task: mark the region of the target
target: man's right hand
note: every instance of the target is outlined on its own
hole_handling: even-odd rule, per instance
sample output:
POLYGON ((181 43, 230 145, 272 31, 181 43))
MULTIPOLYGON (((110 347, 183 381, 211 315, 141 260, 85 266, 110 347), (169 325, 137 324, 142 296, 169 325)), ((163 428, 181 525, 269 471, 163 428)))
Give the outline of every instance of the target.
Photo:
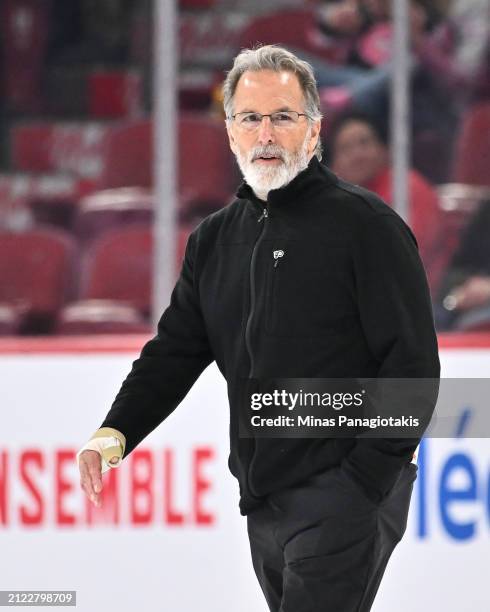
MULTIPOLYGON (((100 496, 103 487, 102 480, 102 470, 101 465, 102 457, 97 451, 91 450, 85 450, 80 455, 79 460, 80 484, 86 495, 95 506, 100 507, 101 503, 100 496)), ((117 464, 119 458, 115 456, 110 459, 110 463, 117 464)))

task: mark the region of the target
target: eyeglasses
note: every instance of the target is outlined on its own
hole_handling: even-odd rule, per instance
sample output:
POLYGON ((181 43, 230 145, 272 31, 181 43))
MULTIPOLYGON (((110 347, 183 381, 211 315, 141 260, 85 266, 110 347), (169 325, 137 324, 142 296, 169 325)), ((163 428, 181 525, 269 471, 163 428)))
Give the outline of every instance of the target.
POLYGON ((274 128, 287 130, 295 127, 298 123, 301 116, 310 117, 306 114, 293 111, 278 111, 270 114, 263 114, 255 112, 244 112, 235 114, 230 117, 231 120, 235 120, 239 128, 248 131, 254 131, 260 126, 263 118, 265 117, 269 117, 272 125, 274 128))

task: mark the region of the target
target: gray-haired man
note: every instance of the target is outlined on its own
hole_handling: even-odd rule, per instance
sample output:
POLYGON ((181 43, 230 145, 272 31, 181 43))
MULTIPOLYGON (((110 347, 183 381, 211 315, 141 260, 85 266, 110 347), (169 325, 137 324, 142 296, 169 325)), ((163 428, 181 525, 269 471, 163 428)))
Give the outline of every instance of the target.
POLYGON ((404 533, 417 466, 410 461, 420 439, 288 438, 248 438, 239 436, 239 415, 244 379, 299 378, 406 377, 439 378, 439 362, 428 287, 413 234, 400 217, 372 193, 342 181, 321 164, 319 98, 311 67, 283 48, 268 46, 239 53, 224 85, 224 101, 229 141, 245 179, 232 203, 204 220, 190 237, 181 273, 169 306, 159 321, 157 335, 143 347, 97 434, 96 442, 79 456, 83 488, 97 503, 101 488, 99 453, 114 454, 114 460, 127 455, 176 408, 204 368, 214 359, 227 382, 230 405, 230 471, 237 477, 240 488, 240 510, 247 518, 253 564, 271 612, 363 612, 370 609, 390 555, 404 533))

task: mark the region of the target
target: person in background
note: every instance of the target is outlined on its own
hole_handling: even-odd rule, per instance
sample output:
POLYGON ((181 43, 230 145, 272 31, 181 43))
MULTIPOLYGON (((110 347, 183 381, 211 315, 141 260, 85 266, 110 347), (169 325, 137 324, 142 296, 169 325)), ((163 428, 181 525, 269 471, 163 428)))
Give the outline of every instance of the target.
MULTIPOLYGON (((318 33, 331 48, 336 61, 327 61, 297 49, 296 52, 313 66, 319 88, 345 88, 350 98, 345 106, 352 110, 367 112, 380 121, 387 116, 389 107, 391 74, 392 70, 391 61, 391 0, 342 0, 338 2, 321 2, 316 10, 318 33)), ((410 0, 409 13, 411 37, 420 40, 436 21, 439 16, 425 0, 410 0)))
POLYGON ((129 38, 131 13, 136 4, 134 0, 80 0, 67 2, 60 0, 55 0, 52 7, 52 22, 57 25, 51 35, 49 56, 51 62, 56 65, 80 65, 94 64, 123 65, 128 62, 130 42, 129 38))
POLYGON ((446 19, 440 22, 430 34, 426 35, 420 30, 412 31, 411 40, 413 53, 420 69, 424 71, 446 98, 450 105, 464 109, 468 103, 477 99, 489 98, 490 94, 490 0, 453 0, 449 5, 446 19))
POLYGON ((434 309, 437 328, 441 330, 490 329, 490 200, 483 200, 463 233, 460 244, 452 258, 441 283, 434 309))
MULTIPOLYGON (((340 116, 327 131, 331 168, 343 179, 373 191, 389 204, 393 206, 392 179, 392 170, 386 132, 383 127, 379 125, 369 116, 361 113, 348 112, 340 116)), ((408 178, 409 184, 410 210, 408 222, 414 232, 422 259, 428 268, 429 267, 439 235, 441 222, 437 194, 430 184, 416 170, 410 169, 408 178)))

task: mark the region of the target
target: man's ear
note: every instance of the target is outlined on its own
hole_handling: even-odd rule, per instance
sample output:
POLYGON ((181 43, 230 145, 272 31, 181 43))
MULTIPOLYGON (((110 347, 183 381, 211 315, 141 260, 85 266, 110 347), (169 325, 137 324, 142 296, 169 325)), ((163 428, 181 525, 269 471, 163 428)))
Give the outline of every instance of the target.
POLYGON ((308 146, 308 153, 309 155, 313 154, 316 148, 318 141, 320 137, 321 123, 321 119, 312 123, 311 128, 310 140, 308 146))
POLYGON ((230 122, 226 121, 225 123, 228 137, 229 141, 230 148, 235 155, 236 153, 236 145, 235 140, 233 134, 232 126, 230 122))

